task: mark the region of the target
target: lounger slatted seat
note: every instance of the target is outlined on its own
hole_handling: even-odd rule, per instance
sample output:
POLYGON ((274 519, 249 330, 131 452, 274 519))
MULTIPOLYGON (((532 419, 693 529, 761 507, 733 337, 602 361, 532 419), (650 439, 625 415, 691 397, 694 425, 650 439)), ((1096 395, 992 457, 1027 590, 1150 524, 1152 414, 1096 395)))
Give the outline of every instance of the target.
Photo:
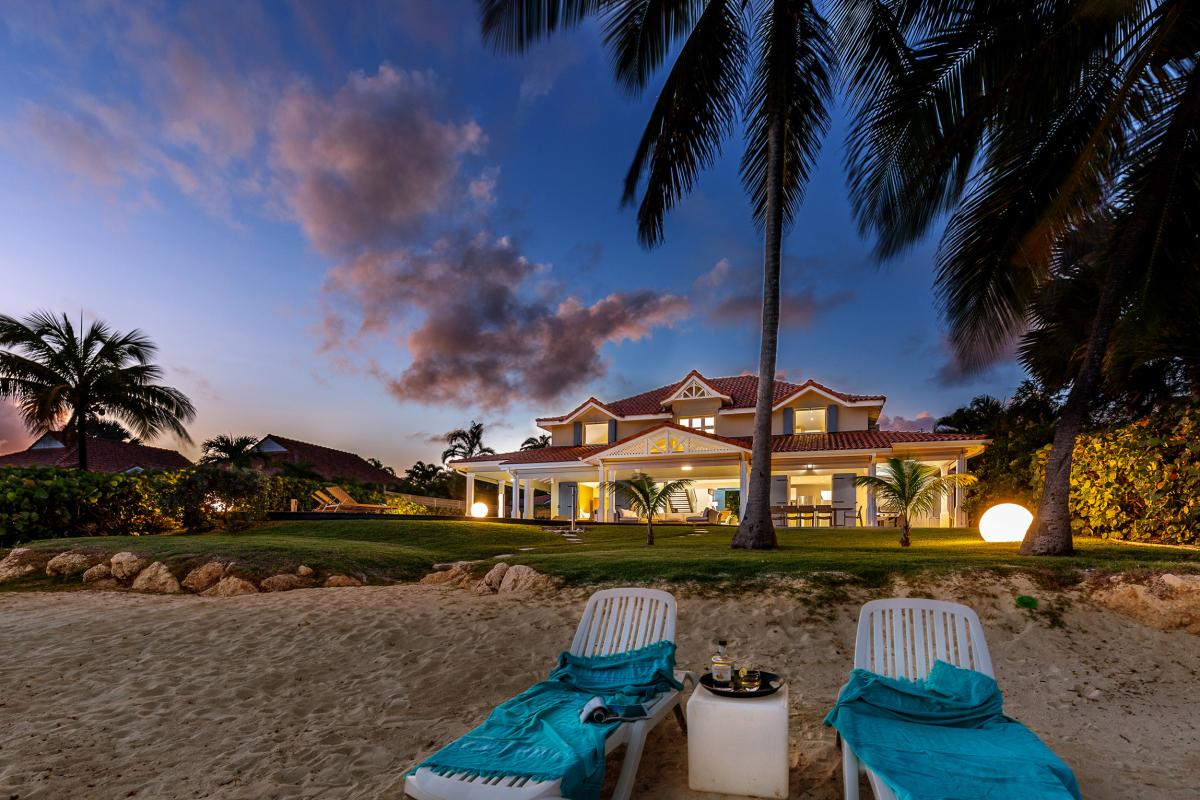
POLYGON ((385 504, 366 504, 358 502, 339 486, 327 486, 327 492, 336 499, 337 503, 333 510, 337 511, 381 513, 389 507, 385 504))
MULTIPOLYGON (((667 592, 648 589, 618 588, 598 591, 589 598, 570 648, 572 654, 582 656, 605 656, 637 649, 662 641, 675 641, 677 608, 675 598, 667 592)), ((463 774, 439 775, 423 767, 406 779, 405 794, 416 800, 548 800, 560 797, 560 781, 535 781, 513 776, 485 778, 463 774)), ((630 797, 644 745, 649 731, 673 712, 681 727, 685 729, 681 706, 682 692, 672 690, 660 694, 645 705, 648 714, 647 719, 621 723, 606 741, 606 755, 623 745, 627 747, 614 794, 614 800, 626 800, 630 797)), ((676 670, 676 680, 696 683, 696 674, 676 670)))

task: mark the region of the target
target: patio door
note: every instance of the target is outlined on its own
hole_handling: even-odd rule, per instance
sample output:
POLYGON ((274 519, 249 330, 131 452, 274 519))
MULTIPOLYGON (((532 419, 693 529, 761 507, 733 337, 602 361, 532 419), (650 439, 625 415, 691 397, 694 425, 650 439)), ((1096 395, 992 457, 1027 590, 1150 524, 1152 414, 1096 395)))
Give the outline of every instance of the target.
POLYGON ((578 494, 578 485, 574 482, 558 482, 558 488, 559 494, 558 511, 560 516, 566 519, 572 519, 577 517, 576 503, 578 494))
POLYGON ((856 489, 854 481, 856 477, 854 473, 842 473, 832 475, 832 489, 833 525, 839 527, 854 527, 856 523, 856 489))

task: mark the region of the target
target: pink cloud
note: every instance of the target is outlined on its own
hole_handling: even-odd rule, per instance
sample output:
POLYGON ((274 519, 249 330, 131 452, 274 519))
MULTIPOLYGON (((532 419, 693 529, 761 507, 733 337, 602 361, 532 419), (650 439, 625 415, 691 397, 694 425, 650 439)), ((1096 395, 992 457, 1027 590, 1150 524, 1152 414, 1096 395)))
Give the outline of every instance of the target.
MULTIPOLYGON (((736 326, 760 325, 762 312, 761 287, 762 278, 758 268, 747 265, 735 265, 727 258, 722 258, 708 271, 695 280, 693 286, 699 304, 707 307, 706 314, 709 320, 719 325, 736 326)), ((824 314, 850 301, 854 295, 848 289, 824 293, 805 285, 788 292, 787 287, 801 281, 793 266, 783 277, 784 287, 780 302, 780 323, 783 328, 808 329, 824 314)))
POLYGON ((920 431, 929 432, 933 431, 936 425, 936 418, 929 412, 922 412, 910 419, 902 416, 889 417, 888 415, 881 415, 879 419, 879 426, 881 430, 904 431, 920 431))
POLYGON ((6 454, 23 450, 31 443, 32 439, 19 415, 17 408, 10 402, 6 400, 0 400, 0 454, 6 454))

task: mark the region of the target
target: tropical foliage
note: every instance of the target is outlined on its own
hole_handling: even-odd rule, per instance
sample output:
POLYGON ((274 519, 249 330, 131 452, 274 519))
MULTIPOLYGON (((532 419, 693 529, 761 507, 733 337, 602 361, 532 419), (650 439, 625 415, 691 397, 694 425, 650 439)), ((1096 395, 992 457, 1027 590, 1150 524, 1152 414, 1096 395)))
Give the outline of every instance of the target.
POLYGON ((691 486, 692 481, 688 479, 673 480, 659 484, 649 475, 639 474, 630 479, 619 480, 602 484, 602 491, 612 491, 633 511, 646 519, 646 545, 654 545, 653 523, 655 515, 668 511, 671 494, 691 486))
POLYGON ((547 448, 551 446, 551 436, 547 433, 528 437, 521 443, 520 450, 524 451, 547 448))
POLYGON ((170 433, 185 441, 191 441, 183 424, 192 420, 196 412, 190 400, 179 390, 159 384, 164 370, 152 362, 157 346, 138 330, 121 334, 97 320, 78 333, 68 317, 39 312, 20 320, 0 314, 0 349, 0 380, 0 397, 14 400, 28 429, 36 435, 61 428, 68 442, 77 445, 80 470, 88 469, 87 429, 107 418, 116 418, 142 439, 150 439, 162 433, 170 433))
POLYGON ((443 463, 456 459, 468 458, 479 455, 494 454, 494 449, 485 445, 483 441, 484 433, 484 424, 473 420, 468 427, 456 429, 447 433, 445 439, 447 447, 442 454, 443 463))
POLYGON ((258 441, 256 437, 245 435, 220 434, 203 442, 201 446, 203 451, 198 463, 205 464, 222 464, 243 469, 247 469, 264 459, 263 455, 255 451, 258 441))
POLYGON ((440 497, 449 498, 453 496, 453 488, 459 478, 456 474, 438 465, 417 460, 402 476, 399 488, 401 492, 430 497, 440 497))
POLYGON ((876 476, 860 476, 855 478, 856 485, 865 487, 874 493, 880 509, 898 515, 901 529, 900 546, 907 547, 911 545, 911 520, 917 517, 930 516, 937 510, 939 500, 946 498, 958 487, 967 487, 977 480, 973 475, 952 475, 941 477, 938 468, 909 459, 891 458, 880 468, 876 476))

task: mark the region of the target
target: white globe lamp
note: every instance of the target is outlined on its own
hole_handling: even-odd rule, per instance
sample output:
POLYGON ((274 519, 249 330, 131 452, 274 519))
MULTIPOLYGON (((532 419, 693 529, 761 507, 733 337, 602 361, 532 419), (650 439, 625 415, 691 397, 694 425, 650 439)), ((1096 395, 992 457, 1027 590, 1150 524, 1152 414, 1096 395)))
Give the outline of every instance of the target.
POLYGON ((1002 503, 987 509, 980 519, 979 526, 980 534, 984 541, 991 543, 1018 542, 1023 540, 1033 520, 1033 513, 1018 504, 1002 503))
POLYGON ((488 516, 489 508, 484 502, 476 502, 471 506, 470 513, 473 518, 483 518, 488 516))

